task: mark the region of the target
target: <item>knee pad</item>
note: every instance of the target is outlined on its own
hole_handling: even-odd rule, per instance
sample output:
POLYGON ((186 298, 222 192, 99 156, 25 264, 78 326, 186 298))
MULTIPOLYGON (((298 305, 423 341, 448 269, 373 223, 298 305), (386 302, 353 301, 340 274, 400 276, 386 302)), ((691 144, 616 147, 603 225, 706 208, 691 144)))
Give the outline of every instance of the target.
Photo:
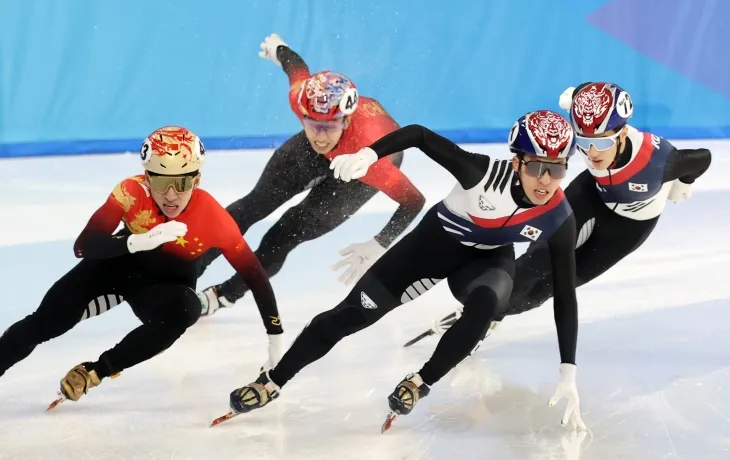
POLYGON ((463 309, 462 318, 466 318, 466 321, 485 325, 487 328, 489 319, 494 318, 499 310, 499 298, 497 293, 489 286, 478 286, 469 293, 463 309))
POLYGON ((463 302, 466 310, 466 304, 470 302, 472 297, 476 297, 473 301, 492 304, 495 309, 495 313, 504 311, 508 307, 513 285, 513 279, 506 271, 499 269, 491 269, 485 271, 467 284, 465 289, 463 302))

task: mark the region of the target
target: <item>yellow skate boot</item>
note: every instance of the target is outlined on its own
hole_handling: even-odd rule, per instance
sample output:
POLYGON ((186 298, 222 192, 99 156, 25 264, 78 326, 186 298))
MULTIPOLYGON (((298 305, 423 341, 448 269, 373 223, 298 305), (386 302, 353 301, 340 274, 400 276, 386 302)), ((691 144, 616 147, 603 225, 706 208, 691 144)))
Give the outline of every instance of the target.
POLYGON ((90 369, 89 363, 83 363, 72 368, 60 382, 61 390, 62 395, 68 400, 77 401, 92 388, 97 386, 102 382, 95 370, 90 369))

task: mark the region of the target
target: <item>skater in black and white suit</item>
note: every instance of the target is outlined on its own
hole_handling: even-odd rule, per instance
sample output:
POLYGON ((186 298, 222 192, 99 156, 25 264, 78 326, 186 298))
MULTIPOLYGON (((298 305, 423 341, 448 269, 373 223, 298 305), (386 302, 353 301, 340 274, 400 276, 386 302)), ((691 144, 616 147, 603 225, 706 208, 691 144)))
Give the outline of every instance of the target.
MULTIPOLYGON (((639 131, 627 123, 633 112, 633 106, 629 94, 614 83, 587 83, 575 90, 569 89, 568 99, 563 98, 563 108, 570 111, 570 118, 576 134, 576 149, 589 167, 566 187, 566 195, 575 213, 579 231, 576 243, 576 285, 580 287, 598 277, 640 247, 653 231, 668 201, 676 203, 691 196, 692 183, 710 167, 711 153, 706 148, 679 150, 666 140, 650 133, 639 131)), ((516 266, 518 277, 506 315, 515 315, 538 307, 551 297, 550 269, 547 249, 541 243, 534 243, 518 260, 516 266)))
MULTIPOLYGON (((579 287, 595 279, 640 247, 653 231, 668 201, 677 203, 691 196, 693 182, 708 170, 711 162, 711 152, 706 149, 678 149, 666 140, 650 133, 640 131, 628 124, 634 109, 630 94, 614 83, 585 83, 576 88, 568 88, 559 99, 561 107, 570 112, 570 118, 576 134, 575 148, 587 164, 587 168, 566 187, 565 194, 574 212, 578 231, 576 242, 576 286, 579 287)), ((497 317, 492 328, 508 315, 516 315, 539 307, 552 296, 552 282, 549 249, 543 242, 538 241, 531 244, 525 253, 516 262, 515 284, 507 311, 497 317)), ((435 332, 442 333, 458 315, 452 314, 433 327, 435 332)))
POLYGON ((417 227, 389 250, 369 269, 339 305, 316 316, 304 329, 276 367, 260 375, 256 381, 233 392, 230 399, 232 411, 239 413, 262 407, 278 396, 281 388, 302 369, 327 354, 340 340, 373 324, 395 308, 416 298, 442 280, 446 280, 453 295, 463 306, 463 315, 441 339, 432 356, 417 373, 408 374, 387 399, 393 414, 409 414, 419 399, 428 394, 431 386, 440 380, 478 345, 492 319, 507 308, 514 281, 514 242, 544 241, 549 248, 555 298, 555 316, 561 360, 561 379, 552 403, 567 396, 568 404, 563 421, 584 427, 580 416, 575 379, 575 359, 578 325, 575 283, 574 243, 576 236, 575 219, 559 185, 565 175, 574 137, 569 121, 555 112, 539 111, 527 114, 516 122, 509 136, 510 151, 515 155, 511 160, 499 160, 465 151, 449 140, 421 126, 413 125, 399 129, 353 155, 343 155, 332 160, 334 175, 348 182, 366 174, 370 165, 392 153, 416 147, 450 172, 458 182, 451 193, 428 211, 417 227))

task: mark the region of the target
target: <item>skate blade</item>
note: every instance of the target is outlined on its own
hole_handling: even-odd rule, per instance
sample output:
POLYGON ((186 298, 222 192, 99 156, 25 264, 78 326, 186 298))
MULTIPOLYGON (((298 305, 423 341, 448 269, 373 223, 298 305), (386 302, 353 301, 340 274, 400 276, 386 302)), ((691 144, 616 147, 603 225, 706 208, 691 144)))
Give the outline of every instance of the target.
POLYGON ((381 434, 382 434, 389 429, 390 429, 393 422, 396 419, 397 415, 395 412, 390 412, 386 417, 385 421, 382 426, 381 429, 381 434))
POLYGON ((45 412, 49 412, 55 408, 64 401, 65 401, 67 397, 63 396, 60 392, 58 393, 59 397, 51 403, 45 411, 45 412))
POLYGON ((239 413, 235 413, 231 411, 228 412, 228 413, 222 416, 217 418, 211 422, 210 427, 213 427, 231 419, 241 414, 239 413))

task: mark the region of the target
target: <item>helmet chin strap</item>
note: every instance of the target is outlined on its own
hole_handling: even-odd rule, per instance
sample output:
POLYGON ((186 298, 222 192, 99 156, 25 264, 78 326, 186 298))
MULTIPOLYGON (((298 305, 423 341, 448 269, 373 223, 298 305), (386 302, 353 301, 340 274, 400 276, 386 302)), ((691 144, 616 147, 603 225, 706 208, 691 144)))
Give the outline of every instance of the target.
POLYGON ((621 164, 621 160, 626 152, 625 153, 627 144, 628 146, 628 142, 625 138, 622 142, 620 135, 617 141, 617 150, 614 159, 608 168, 609 169, 614 169, 617 164, 621 164))
MULTIPOLYGON (((521 172, 523 163, 520 161, 516 172, 511 185, 511 193, 518 205, 518 208, 525 206, 520 206, 520 202, 528 207, 532 207, 537 206, 528 198, 527 193, 524 188, 524 184, 521 179, 521 172)), ((522 157, 519 158, 522 160, 522 157)))

